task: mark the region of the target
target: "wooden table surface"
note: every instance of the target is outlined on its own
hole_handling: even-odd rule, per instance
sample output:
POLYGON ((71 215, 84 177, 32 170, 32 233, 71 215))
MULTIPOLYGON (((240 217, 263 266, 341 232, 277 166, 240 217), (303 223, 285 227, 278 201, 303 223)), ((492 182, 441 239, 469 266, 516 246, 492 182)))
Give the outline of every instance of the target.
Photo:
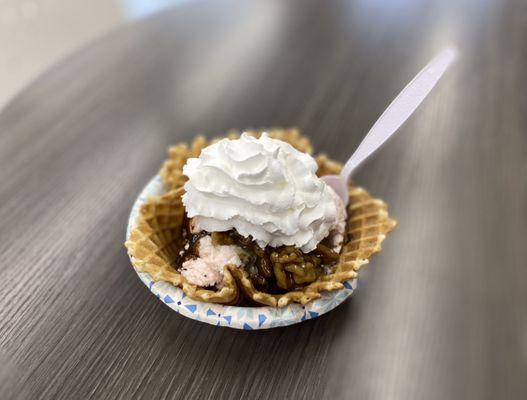
POLYGON ((278 1, 193 1, 142 22, 121 28, 64 60, 27 87, 0 115, 0 397, 4 399, 178 399, 189 398, 222 399, 526 399, 527 391, 527 2, 517 1, 278 1), (158 169, 169 144, 184 141, 201 132, 213 136, 235 127, 297 126, 310 136, 317 149, 344 161, 394 96, 437 51, 450 42, 458 46, 463 57, 400 132, 356 174, 355 181, 386 201, 400 224, 368 268, 361 271, 361 285, 351 299, 329 314, 303 324, 269 331, 249 332, 218 328, 180 317, 152 296, 133 272, 122 244, 129 210, 139 190, 158 169))

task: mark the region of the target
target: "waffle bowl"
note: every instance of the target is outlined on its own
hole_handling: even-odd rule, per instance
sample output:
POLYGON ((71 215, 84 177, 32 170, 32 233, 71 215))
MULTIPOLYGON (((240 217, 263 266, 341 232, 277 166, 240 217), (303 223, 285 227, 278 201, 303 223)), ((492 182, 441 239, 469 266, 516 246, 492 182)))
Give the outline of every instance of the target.
POLYGON ((239 302, 240 294, 236 283, 228 267, 224 268, 224 286, 218 291, 209 290, 201 288, 187 282, 176 269, 176 261, 179 253, 184 212, 181 196, 184 192, 182 186, 160 196, 151 197, 140 208, 135 227, 130 233, 126 246, 132 258, 132 264, 137 271, 149 274, 154 281, 164 281, 176 286, 181 287, 186 294, 193 299, 214 303, 233 304, 239 302))
MULTIPOLYGON (((323 276, 300 290, 277 295, 256 291, 245 269, 228 266, 224 267, 224 287, 216 292, 187 283, 177 270, 177 255, 181 249, 181 229, 184 213, 181 197, 185 180, 181 171, 188 158, 198 156, 202 149, 209 144, 203 137, 197 137, 191 146, 180 144, 169 148, 169 159, 164 163, 159 175, 152 180, 138 198, 130 216, 126 245, 133 265, 143 282, 162 300, 177 311, 192 318, 215 324, 246 329, 266 328, 287 325, 317 316, 332 309, 346 299, 356 287, 359 269, 368 262, 370 257, 381 249, 381 244, 387 234, 395 225, 395 221, 389 217, 385 203, 370 196, 366 190, 352 186, 349 191, 350 199, 348 209, 347 236, 349 240, 345 241, 339 260, 332 274, 323 276), (243 299, 257 306, 237 306, 243 299)), ((288 142, 301 151, 310 152, 311 146, 308 140, 293 129, 285 130, 268 130, 270 136, 288 142)), ((324 155, 316 157, 320 175, 338 173, 341 166, 324 155)), ((252 131, 252 135, 259 136, 259 131, 252 131)), ((237 134, 232 132, 229 137, 236 138, 237 134)))

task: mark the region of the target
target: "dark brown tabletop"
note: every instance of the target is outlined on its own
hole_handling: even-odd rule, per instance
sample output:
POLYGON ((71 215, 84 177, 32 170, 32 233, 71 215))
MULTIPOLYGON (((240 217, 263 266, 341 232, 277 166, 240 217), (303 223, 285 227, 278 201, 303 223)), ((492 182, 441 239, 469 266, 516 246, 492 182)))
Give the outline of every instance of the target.
POLYGON ((142 22, 123 27, 64 60, 27 87, 0 113, 0 398, 5 399, 190 399, 526 399, 527 391, 527 5, 524 0, 498 1, 423 0, 285 1, 192 1, 142 22), (367 268, 362 270, 360 288, 339 308, 317 319, 286 328, 249 332, 215 327, 181 317, 157 300, 136 277, 122 244, 129 211, 136 195, 159 167, 169 144, 187 140, 200 132, 212 137, 233 128, 297 126, 312 139, 316 149, 344 161, 387 105, 422 66, 446 44, 457 44, 462 58, 399 133, 359 170, 354 180, 388 202, 399 225, 367 268))

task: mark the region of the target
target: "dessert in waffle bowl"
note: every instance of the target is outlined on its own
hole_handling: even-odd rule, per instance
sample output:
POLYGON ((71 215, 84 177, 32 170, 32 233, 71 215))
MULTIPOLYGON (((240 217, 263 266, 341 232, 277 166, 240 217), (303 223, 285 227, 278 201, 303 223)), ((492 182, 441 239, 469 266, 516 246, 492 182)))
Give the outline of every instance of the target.
MULTIPOLYGON (((386 204, 374 198, 364 189, 350 185, 348 207, 319 176, 340 173, 341 165, 324 155, 313 156, 310 142, 295 129, 273 129, 265 131, 247 131, 240 135, 233 133, 223 139, 207 140, 200 136, 191 143, 172 146, 157 179, 157 196, 149 196, 152 191, 141 196, 134 209, 125 243, 134 267, 150 287, 157 282, 179 289, 180 297, 200 306, 208 304, 207 312, 221 316, 222 306, 232 306, 229 311, 265 309, 275 317, 285 308, 305 309, 314 306, 319 298, 332 291, 351 291, 350 282, 355 282, 361 267, 368 263, 371 256, 380 250, 382 242, 395 225, 395 221, 389 217, 386 204)), ((258 314, 260 327, 262 316, 267 320, 269 315, 258 314)), ((308 318, 321 313, 311 310, 308 318)))

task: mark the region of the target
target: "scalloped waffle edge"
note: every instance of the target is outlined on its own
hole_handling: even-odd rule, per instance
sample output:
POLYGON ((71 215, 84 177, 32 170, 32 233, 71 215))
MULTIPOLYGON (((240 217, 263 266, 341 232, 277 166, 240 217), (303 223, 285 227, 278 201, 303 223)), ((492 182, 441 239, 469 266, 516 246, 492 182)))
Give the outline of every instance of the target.
MULTIPOLYGON (((257 304, 283 308, 294 301, 303 305, 321 296, 320 292, 338 290, 344 287, 343 282, 357 277, 359 269, 369 262, 370 257, 381 250, 381 244, 387 235, 395 226, 397 222, 389 217, 386 204, 380 200, 372 198, 364 188, 351 186, 349 190, 350 201, 348 207, 347 235, 348 241, 344 245, 338 262, 333 273, 321 277, 301 290, 278 295, 261 292, 255 289, 246 271, 229 265, 224 267, 224 287, 217 291, 201 288, 187 282, 175 268, 175 260, 180 249, 178 245, 184 213, 184 209, 181 199, 186 178, 181 171, 188 158, 197 157, 203 148, 220 139, 215 139, 209 142, 202 136, 198 136, 189 147, 187 144, 178 144, 169 148, 169 157, 164 163, 160 172, 167 194, 150 198, 141 207, 136 226, 131 232, 129 240, 125 244, 131 257, 133 266, 139 271, 149 273, 154 281, 165 281, 179 287, 190 297, 200 301, 224 304, 239 304, 243 296, 257 304)), ((301 151, 311 153, 312 148, 309 139, 301 135, 297 129, 272 129, 267 131, 271 137, 285 141, 301 151)), ((341 168, 340 164, 322 154, 316 157, 319 168, 318 175, 338 174, 341 168)), ((258 136, 263 131, 249 131, 253 136, 258 136)), ((232 131, 227 137, 234 138, 240 135, 232 131)))

